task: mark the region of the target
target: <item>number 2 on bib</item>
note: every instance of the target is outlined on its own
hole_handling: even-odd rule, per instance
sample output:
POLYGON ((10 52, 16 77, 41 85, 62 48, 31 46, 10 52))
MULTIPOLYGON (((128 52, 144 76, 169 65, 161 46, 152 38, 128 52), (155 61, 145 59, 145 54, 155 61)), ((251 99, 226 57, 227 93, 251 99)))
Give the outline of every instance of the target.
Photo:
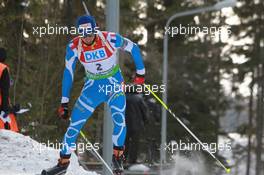
POLYGON ((102 71, 103 69, 102 70, 102 65, 98 63, 96 64, 97 70, 98 71, 102 71))

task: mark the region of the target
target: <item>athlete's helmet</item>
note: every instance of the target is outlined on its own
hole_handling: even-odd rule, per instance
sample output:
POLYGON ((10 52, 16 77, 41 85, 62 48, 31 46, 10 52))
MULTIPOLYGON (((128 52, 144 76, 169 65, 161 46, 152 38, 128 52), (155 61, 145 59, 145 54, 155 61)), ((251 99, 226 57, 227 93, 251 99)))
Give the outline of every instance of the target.
POLYGON ((83 36, 86 36, 92 33, 95 33, 96 32, 95 27, 96 29, 96 22, 94 17, 92 16, 86 15, 82 15, 84 16, 80 16, 77 21, 77 25, 78 33, 83 36))

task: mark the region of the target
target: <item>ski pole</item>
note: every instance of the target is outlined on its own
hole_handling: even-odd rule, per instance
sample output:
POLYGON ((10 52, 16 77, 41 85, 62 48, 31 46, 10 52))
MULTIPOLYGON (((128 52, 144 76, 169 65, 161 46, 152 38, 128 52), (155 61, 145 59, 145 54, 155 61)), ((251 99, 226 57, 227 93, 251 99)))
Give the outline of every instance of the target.
MULTIPOLYGON (((114 175, 112 170, 109 166, 105 161, 96 150, 92 144, 87 138, 83 132, 82 131, 81 129, 80 133, 84 140, 85 140, 87 144, 91 145, 92 150, 93 152, 91 153, 94 153, 97 157, 97 159, 98 157, 100 161, 104 164, 111 174, 112 175, 114 175)), ((71 119, 70 120, 71 122, 71 119)))
POLYGON ((93 151, 100 160, 106 167, 112 175, 114 175, 113 171, 112 170, 109 166, 105 161, 96 150, 91 143, 87 138, 83 132, 81 130, 80 133, 84 140, 90 145, 91 145, 91 147, 93 151))
POLYGON ((226 167, 213 153, 210 152, 208 148, 204 146, 204 145, 196 135, 181 121, 179 117, 178 118, 174 112, 172 112, 172 111, 157 95, 150 89, 149 85, 144 84, 144 85, 151 93, 161 104, 179 123, 190 133, 203 148, 204 149, 210 154, 208 155, 211 155, 222 168, 224 168, 227 173, 230 173, 231 169, 226 167))
POLYGON ((84 8, 87 15, 91 15, 90 14, 86 5, 84 1, 85 0, 82 0, 82 3, 84 8))
POLYGON ((29 111, 31 109, 25 108, 23 109, 18 110, 20 111, 14 112, 17 114, 22 114, 29 111))
MULTIPOLYGON (((107 48, 108 48, 111 53, 114 53, 114 51, 110 45, 106 40, 106 38, 105 38, 100 30, 96 30, 97 33, 99 37, 103 42, 107 48)), ((87 15, 91 15, 89 11, 85 2, 83 1, 85 0, 82 0, 82 3, 85 11, 87 15)))

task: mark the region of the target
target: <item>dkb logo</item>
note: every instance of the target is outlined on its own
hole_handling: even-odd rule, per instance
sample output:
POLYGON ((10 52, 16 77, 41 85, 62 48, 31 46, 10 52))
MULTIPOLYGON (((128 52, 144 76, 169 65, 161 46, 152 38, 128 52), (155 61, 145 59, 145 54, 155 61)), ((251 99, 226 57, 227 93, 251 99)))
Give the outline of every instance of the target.
POLYGON ((94 62, 92 61, 103 59, 107 57, 106 53, 104 48, 102 48, 92 51, 88 51, 84 53, 85 59, 87 62, 94 62))

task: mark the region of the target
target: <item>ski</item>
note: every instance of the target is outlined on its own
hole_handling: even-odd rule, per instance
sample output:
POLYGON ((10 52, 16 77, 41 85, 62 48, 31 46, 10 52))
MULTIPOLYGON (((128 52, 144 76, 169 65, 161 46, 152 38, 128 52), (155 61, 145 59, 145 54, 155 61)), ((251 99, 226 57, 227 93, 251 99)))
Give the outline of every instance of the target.
POLYGON ((123 167, 115 167, 115 165, 113 165, 113 170, 112 170, 114 175, 124 175, 124 171, 123 167))
POLYGON ((115 170, 114 175, 124 175, 124 171, 116 171, 115 170))
POLYGON ((31 103, 27 103, 27 105, 23 108, 20 107, 20 104, 17 104, 13 106, 12 107, 10 112, 16 114, 22 114, 30 111, 32 107, 32 104, 31 103))
POLYGON ((53 167, 46 170, 42 170, 41 175, 62 175, 66 174, 66 173, 68 166, 59 166, 57 165, 53 167))
POLYGON ((124 155, 118 157, 115 155, 113 155, 112 160, 112 167, 114 175, 122 175, 124 174, 124 170, 123 163, 125 159, 124 155))
POLYGON ((15 113, 17 114, 22 114, 27 112, 31 109, 26 108, 28 109, 20 109, 20 110, 15 113))

